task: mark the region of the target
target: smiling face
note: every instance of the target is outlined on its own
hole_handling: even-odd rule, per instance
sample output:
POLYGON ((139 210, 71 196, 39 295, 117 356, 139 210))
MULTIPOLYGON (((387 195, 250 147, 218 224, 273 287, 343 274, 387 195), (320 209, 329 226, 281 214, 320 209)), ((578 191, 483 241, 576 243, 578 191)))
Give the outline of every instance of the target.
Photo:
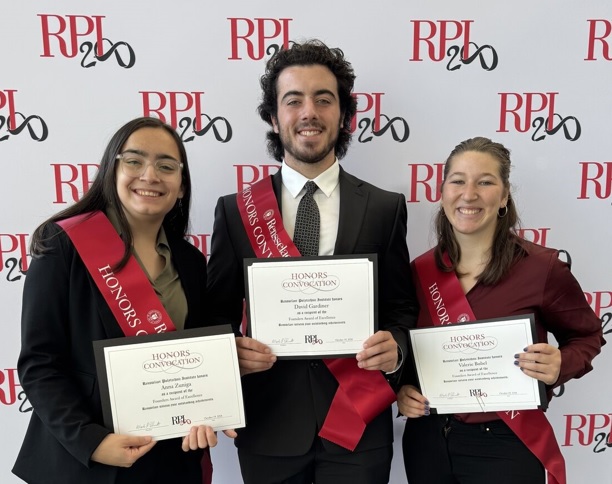
POLYGON ((287 164, 299 172, 302 164, 320 164, 322 171, 333 164, 335 157, 334 149, 341 126, 341 114, 336 77, 327 67, 320 65, 312 65, 302 66, 298 65, 286 68, 280 74, 277 81, 277 116, 272 118, 273 129, 280 137, 284 150, 284 159, 287 164))
POLYGON ((143 128, 134 132, 127 140, 121 150, 122 154, 136 153, 146 158, 146 167, 143 173, 138 177, 128 176, 121 167, 122 160, 118 160, 115 169, 117 193, 128 222, 133 226, 139 223, 152 223, 161 224, 165 216, 174 206, 177 200, 183 196, 182 175, 180 169, 173 177, 161 179, 155 170, 154 163, 158 160, 174 160, 181 163, 179 150, 175 141, 169 133, 160 128, 143 128))
POLYGON ((476 236, 492 243, 499 210, 506 206, 508 201, 508 189, 504 184, 499 174, 500 162, 490 154, 473 151, 466 151, 456 155, 449 161, 450 165, 446 178, 442 186, 442 205, 445 215, 452 226, 456 236, 476 236))

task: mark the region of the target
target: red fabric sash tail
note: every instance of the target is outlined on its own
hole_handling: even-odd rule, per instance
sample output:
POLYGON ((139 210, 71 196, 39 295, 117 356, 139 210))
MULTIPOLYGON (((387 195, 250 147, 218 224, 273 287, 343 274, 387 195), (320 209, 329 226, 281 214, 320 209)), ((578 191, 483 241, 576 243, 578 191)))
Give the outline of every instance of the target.
MULTIPOLYGON (((339 385, 321 430, 319 436, 352 451, 356 448, 368 423, 394 402, 397 397, 380 372, 359 369, 355 359, 327 359, 323 360, 336 379, 339 385)), ((242 221, 257 258, 282 257, 297 257, 302 256, 284 228, 280 211, 272 186, 271 177, 267 177, 237 194, 237 202, 242 221)))
MULTIPOLYGON (((437 268, 434 257, 434 248, 415 259, 414 263, 431 318, 435 326, 476 320, 473 312, 454 272, 444 273, 437 268)), ((552 428, 543 411, 539 410, 523 410, 496 413, 503 420, 540 461, 547 471, 549 484, 566 484, 566 475, 565 462, 552 428)), ((445 253, 445 262, 450 265, 450 260, 445 253)))

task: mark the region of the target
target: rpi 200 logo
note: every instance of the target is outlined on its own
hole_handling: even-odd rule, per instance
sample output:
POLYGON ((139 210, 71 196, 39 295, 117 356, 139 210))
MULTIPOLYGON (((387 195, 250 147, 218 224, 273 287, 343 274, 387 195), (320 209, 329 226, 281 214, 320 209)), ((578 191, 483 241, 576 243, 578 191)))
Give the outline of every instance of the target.
POLYGON ((43 53, 40 57, 55 57, 55 53, 67 58, 73 58, 82 53, 81 64, 83 68, 92 68, 99 62, 104 62, 114 57, 118 65, 124 68, 130 68, 134 66, 136 59, 134 51, 130 45, 124 41, 114 42, 103 36, 103 20, 106 16, 98 15, 89 16, 79 15, 65 15, 37 14, 40 18, 43 47, 43 53), (89 36, 91 40, 83 40, 89 36))
POLYGON ((230 22, 231 56, 227 60, 242 60, 244 55, 252 60, 262 60, 266 55, 271 56, 278 52, 281 48, 286 49, 289 47, 289 23, 293 19, 289 18, 227 18, 230 22))
POLYGON ((366 143, 371 141, 376 137, 380 137, 386 134, 390 134, 394 141, 401 143, 406 141, 410 134, 409 126, 405 119, 399 116, 390 117, 382 111, 381 104, 382 106, 381 98, 386 93, 378 92, 369 93, 361 92, 352 94, 357 101, 358 107, 356 113, 351 122, 351 133, 358 131, 357 141, 360 143, 366 143))
POLYGON ((11 135, 15 136, 27 129, 27 132, 33 140, 41 142, 47 138, 48 134, 48 128, 46 123, 43 118, 37 115, 26 115, 16 110, 15 97, 17 90, 11 89, 0 90, 0 142, 8 140, 11 135), (2 134, 5 130, 7 134, 2 134))
POLYGON ((492 71, 498 66, 498 56, 494 47, 490 45, 484 45, 480 46, 471 40, 471 27, 475 20, 411 20, 413 27, 413 54, 409 61, 423 61, 422 54, 434 62, 439 62, 446 58, 448 59, 446 70, 455 71, 478 60, 483 70, 492 71), (457 44, 450 43, 458 40, 457 44), (423 46, 425 52, 420 51, 423 46))
POLYGON ((19 282, 27 274, 30 256, 28 249, 27 239, 30 235, 22 233, 0 233, 0 273, 4 272, 5 277, 8 282, 19 282))
POLYGON ((231 140, 233 133, 231 125, 224 116, 210 116, 203 112, 202 101, 203 91, 141 91, 144 116, 154 116, 167 123, 177 130, 183 142, 191 142, 197 137, 202 137, 210 131, 218 142, 225 143, 231 140))
POLYGON ((564 117, 556 112, 556 104, 558 92, 528 92, 522 93, 506 92, 500 94, 500 124, 497 132, 508 132, 510 127, 518 132, 523 133, 535 128, 531 136, 532 141, 542 141, 548 136, 556 135, 561 129, 567 141, 575 141, 581 137, 581 126, 579 120, 572 115, 564 117), (535 116, 537 112, 543 115, 535 116))
POLYGON ((16 405, 19 401, 19 411, 22 413, 26 413, 32 411, 32 408, 18 380, 17 369, 15 368, 9 368, 5 369, 0 369, 0 405, 9 406, 16 405))

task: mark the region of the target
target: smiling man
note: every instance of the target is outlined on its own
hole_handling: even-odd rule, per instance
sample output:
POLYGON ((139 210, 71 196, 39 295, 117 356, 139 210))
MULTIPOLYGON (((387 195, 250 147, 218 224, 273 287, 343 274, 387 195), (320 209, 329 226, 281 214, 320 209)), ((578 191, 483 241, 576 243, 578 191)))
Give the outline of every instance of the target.
POLYGON ((403 195, 379 189, 345 172, 338 162, 346 153, 351 138, 350 125, 356 111, 356 102, 352 94, 355 77, 352 67, 340 49, 331 49, 319 41, 313 40, 281 50, 270 59, 260 81, 263 93, 259 114, 272 128, 267 134, 269 153, 283 165, 276 174, 259 182, 241 193, 220 197, 216 209, 209 270, 209 296, 215 324, 231 322, 236 331, 239 362, 242 374, 247 427, 239 430, 236 442, 244 482, 248 484, 286 483, 291 484, 383 484, 389 481, 393 434, 390 401, 382 401, 377 394, 370 395, 368 405, 376 410, 365 420, 365 428, 355 429, 352 423, 340 424, 329 410, 335 406, 339 380, 331 373, 329 360, 313 359, 277 360, 269 347, 240 333, 244 295, 243 259, 270 256, 271 246, 280 254, 320 256, 376 253, 378 261, 379 330, 363 342, 363 348, 350 363, 351 382, 362 389, 362 382, 373 376, 387 389, 397 378, 408 358, 407 330, 415 325, 418 307, 415 298, 406 243, 406 203, 403 195), (298 209, 303 198, 315 213, 306 224, 299 223, 298 209), (328 431, 327 424, 334 425, 338 433, 356 435, 352 444, 328 431), (302 230, 316 233, 314 245, 302 241, 302 230), (276 212, 283 216, 278 223, 264 222, 264 217, 276 212), (255 206, 260 208, 260 217, 253 211, 255 206))

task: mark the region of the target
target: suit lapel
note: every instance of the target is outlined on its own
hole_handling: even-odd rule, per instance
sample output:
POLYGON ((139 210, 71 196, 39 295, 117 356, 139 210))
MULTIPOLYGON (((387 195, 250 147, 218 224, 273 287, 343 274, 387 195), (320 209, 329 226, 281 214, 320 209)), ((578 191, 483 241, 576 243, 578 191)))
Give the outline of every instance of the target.
MULTIPOLYGON (((200 286, 197 280, 197 276, 194 272, 194 265, 190 263, 189 258, 186 251, 181 250, 177 241, 169 239, 168 240, 172 256, 172 262, 181 282, 184 292, 188 308, 195 308, 197 299, 201 296, 199 292, 200 286)), ((196 318, 191 318, 193 311, 188 311, 184 326, 185 329, 189 329, 194 323, 196 318)))
MULTIPOLYGON (((334 249, 334 254, 349 254, 353 253, 359 237, 368 202, 369 192, 361 188, 363 182, 347 173, 340 167, 339 181, 340 187, 340 199, 339 222, 337 237, 334 249)), ((272 175, 272 181, 274 192, 278 202, 281 215, 282 213, 282 179, 281 170, 272 175)))
POLYGON ((361 189, 362 181, 348 174, 340 166, 340 174, 339 178, 340 188, 340 203, 338 232, 334 250, 334 254, 349 254, 353 253, 358 240, 366 210, 368 201, 368 191, 361 189))
POLYGON ((282 173, 281 175, 282 167, 272 176, 272 183, 275 196, 276 197, 281 216, 282 218, 282 173))

